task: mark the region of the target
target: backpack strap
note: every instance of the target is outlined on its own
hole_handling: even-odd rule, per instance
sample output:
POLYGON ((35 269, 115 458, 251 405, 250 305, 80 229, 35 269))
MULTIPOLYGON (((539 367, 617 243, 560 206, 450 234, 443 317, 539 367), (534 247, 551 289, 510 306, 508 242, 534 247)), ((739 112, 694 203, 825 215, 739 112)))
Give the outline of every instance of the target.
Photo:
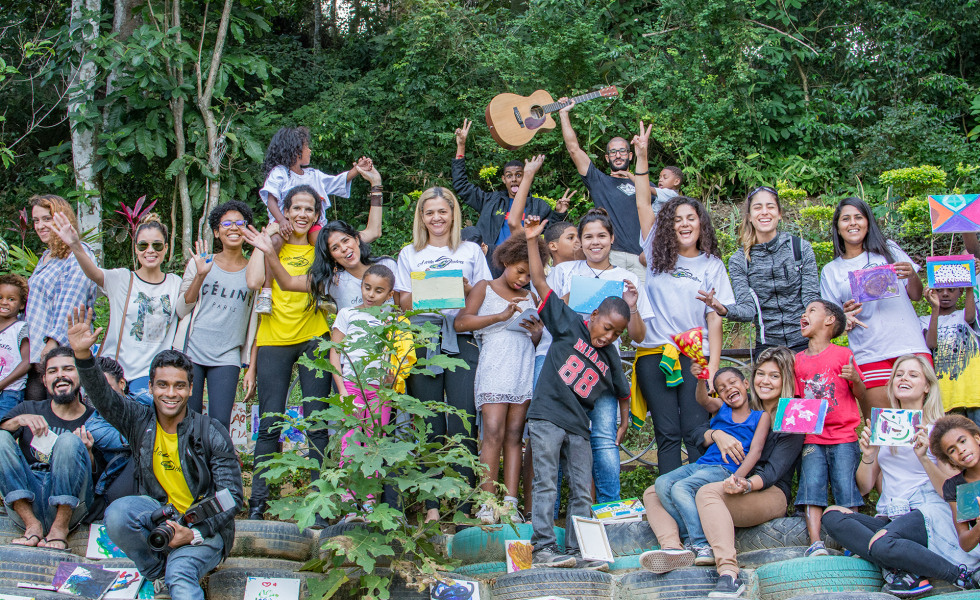
POLYGON ((791 244, 797 271, 801 270, 803 258, 802 253, 802 240, 799 236, 791 235, 791 244))

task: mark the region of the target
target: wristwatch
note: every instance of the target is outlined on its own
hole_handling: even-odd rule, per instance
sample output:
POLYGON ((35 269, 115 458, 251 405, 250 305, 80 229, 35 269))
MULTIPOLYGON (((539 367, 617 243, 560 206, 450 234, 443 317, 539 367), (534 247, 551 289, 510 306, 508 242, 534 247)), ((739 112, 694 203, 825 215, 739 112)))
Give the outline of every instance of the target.
POLYGON ((190 545, 194 546, 198 546, 203 545, 204 542, 203 537, 199 530, 194 528, 190 528, 193 536, 192 542, 191 540, 190 545))

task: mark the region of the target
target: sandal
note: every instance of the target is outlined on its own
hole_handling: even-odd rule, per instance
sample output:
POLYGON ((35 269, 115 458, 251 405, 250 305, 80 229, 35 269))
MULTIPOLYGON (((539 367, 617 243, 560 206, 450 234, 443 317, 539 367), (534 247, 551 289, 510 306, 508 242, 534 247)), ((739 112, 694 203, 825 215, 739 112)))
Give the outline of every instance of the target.
POLYGON ((66 539, 54 538, 51 539, 45 538, 40 541, 39 547, 46 548, 56 550, 68 550, 68 545, 66 539), (63 545, 63 548, 58 548, 48 545, 53 543, 59 543, 63 545), (41 544, 45 544, 42 547, 41 544))
POLYGON ((11 541, 10 543, 13 545, 19 545, 29 547, 37 547, 39 543, 43 541, 41 537, 37 535, 32 535, 28 536, 22 536, 11 541), (36 541, 30 543, 32 539, 36 541), (16 541, 18 540, 23 540, 23 542, 16 541))

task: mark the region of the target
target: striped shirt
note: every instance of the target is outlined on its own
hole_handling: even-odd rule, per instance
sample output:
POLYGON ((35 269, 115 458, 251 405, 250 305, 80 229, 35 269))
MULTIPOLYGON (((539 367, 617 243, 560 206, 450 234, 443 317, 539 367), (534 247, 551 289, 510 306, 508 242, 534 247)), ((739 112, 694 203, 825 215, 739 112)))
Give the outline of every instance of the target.
MULTIPOLYGON (((83 303, 87 307, 93 307, 96 298, 97 286, 85 275, 73 254, 61 259, 50 257, 50 250, 46 250, 42 255, 37 266, 29 279, 29 292, 26 315, 29 326, 30 352, 30 359, 33 364, 41 362, 44 346, 49 338, 54 340, 60 345, 67 345, 67 319, 73 309, 83 303)), ((94 254, 89 246, 83 244, 87 254, 95 261, 94 254)))

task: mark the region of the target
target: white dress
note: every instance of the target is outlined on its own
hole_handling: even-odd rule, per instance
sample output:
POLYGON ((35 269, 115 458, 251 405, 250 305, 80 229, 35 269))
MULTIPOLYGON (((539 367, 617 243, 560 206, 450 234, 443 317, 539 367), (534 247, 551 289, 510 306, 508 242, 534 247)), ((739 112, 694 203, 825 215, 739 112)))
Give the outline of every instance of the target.
MULTIPOLYGON (((481 342, 480 358, 475 377, 475 401, 477 412, 486 403, 522 403, 531 399, 533 388, 534 356, 534 345, 528 333, 508 330, 509 321, 504 321, 476 331, 475 335, 481 342)), ((509 303, 498 295, 488 283, 484 300, 477 314, 483 316, 498 314, 506 308, 509 303)), ((518 304, 521 312, 534 306, 530 296, 518 304)))

